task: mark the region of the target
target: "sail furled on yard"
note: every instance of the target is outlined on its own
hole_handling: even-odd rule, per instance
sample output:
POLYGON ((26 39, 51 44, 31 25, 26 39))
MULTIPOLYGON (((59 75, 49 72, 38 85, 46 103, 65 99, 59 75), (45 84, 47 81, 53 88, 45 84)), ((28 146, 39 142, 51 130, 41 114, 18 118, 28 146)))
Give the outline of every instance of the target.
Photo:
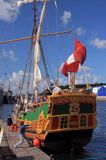
POLYGON ((34 88, 36 88, 38 83, 39 82, 40 82, 42 78, 40 69, 38 64, 39 64, 41 52, 40 49, 39 43, 37 40, 35 47, 34 48, 34 52, 36 52, 34 55, 34 88))
POLYGON ((39 43, 41 32, 42 25, 44 17, 46 6, 46 0, 44 2, 44 4, 41 12, 39 24, 37 31, 36 40, 34 48, 34 87, 36 91, 39 80, 40 82, 42 78, 41 73, 39 66, 40 56, 41 53, 39 43))
POLYGON ((35 63, 39 64, 41 52, 40 49, 39 41, 36 41, 36 43, 34 47, 34 55, 35 63))
POLYGON ((78 40, 76 38, 75 43, 75 48, 73 54, 71 54, 63 65, 62 70, 63 75, 68 76, 68 72, 71 72, 74 73, 72 72, 76 73, 78 71, 79 67, 79 66, 83 64, 86 58, 86 49, 84 45, 78 40))
POLYGON ((36 81, 34 81, 34 88, 38 88, 37 87, 38 82, 40 82, 42 78, 41 73, 41 72, 38 65, 34 66, 35 70, 34 71, 34 79, 36 79, 36 81))

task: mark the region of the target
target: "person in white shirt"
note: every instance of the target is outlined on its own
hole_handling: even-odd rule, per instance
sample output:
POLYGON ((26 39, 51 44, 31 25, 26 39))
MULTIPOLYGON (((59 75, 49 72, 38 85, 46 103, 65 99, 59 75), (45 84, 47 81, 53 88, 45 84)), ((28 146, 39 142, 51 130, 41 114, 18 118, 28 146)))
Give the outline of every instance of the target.
POLYGON ((55 86, 53 90, 53 94, 57 94, 61 92, 61 88, 59 87, 58 86, 56 82, 55 85, 53 86, 55 86))

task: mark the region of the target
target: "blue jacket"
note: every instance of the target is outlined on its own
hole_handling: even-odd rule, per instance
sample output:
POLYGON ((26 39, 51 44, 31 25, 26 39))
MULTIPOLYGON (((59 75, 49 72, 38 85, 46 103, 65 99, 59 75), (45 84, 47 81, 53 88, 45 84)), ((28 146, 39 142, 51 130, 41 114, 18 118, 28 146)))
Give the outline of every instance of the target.
POLYGON ((19 134, 23 134, 24 136, 25 132, 25 126, 24 125, 20 125, 19 128, 19 134))
POLYGON ((19 128, 19 134, 20 134, 24 135, 25 133, 25 129, 30 126, 28 125, 20 125, 19 128))

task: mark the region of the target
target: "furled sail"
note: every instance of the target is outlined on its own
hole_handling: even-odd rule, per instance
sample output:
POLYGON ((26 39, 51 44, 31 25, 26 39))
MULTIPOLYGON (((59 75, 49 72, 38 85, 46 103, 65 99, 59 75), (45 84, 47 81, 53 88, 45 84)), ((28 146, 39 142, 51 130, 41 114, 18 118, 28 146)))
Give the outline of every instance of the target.
POLYGON ((38 83, 39 82, 40 82, 42 78, 41 73, 41 72, 38 65, 35 65, 34 72, 34 79, 36 79, 36 81, 34 81, 34 88, 36 88, 38 83))
POLYGON ((44 17, 46 6, 46 0, 44 2, 44 4, 41 12, 39 25, 38 28, 36 38, 36 42, 34 48, 34 66, 35 64, 34 69, 34 87, 36 91, 39 80, 40 82, 42 77, 41 76, 41 72, 38 65, 39 65, 40 58, 40 54, 41 50, 40 52, 39 42, 41 31, 41 29, 44 17))
POLYGON ((84 45, 78 40, 76 38, 75 42, 75 46, 74 53, 69 56, 67 60, 63 65, 62 70, 63 75, 68 76, 68 72, 74 72, 74 73, 78 71, 79 67, 79 66, 83 64, 86 58, 86 49, 84 45))
POLYGON ((38 83, 39 82, 40 82, 42 78, 40 69, 38 65, 40 60, 40 55, 41 53, 39 43, 40 42, 36 41, 36 44, 34 48, 34 52, 37 52, 35 53, 34 54, 34 61, 35 59, 34 64, 34 88, 36 88, 38 83))
POLYGON ((41 53, 40 48, 39 41, 36 41, 36 45, 34 47, 34 53, 35 51, 34 56, 35 63, 37 63, 38 64, 40 60, 40 57, 41 53))

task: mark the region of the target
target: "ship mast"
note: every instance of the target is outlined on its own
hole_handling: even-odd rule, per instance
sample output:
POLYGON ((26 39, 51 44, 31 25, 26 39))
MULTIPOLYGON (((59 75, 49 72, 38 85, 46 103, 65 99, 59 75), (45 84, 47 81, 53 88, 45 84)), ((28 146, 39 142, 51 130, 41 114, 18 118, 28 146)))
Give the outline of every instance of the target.
MULTIPOLYGON (((42 26, 45 13, 47 0, 43 0, 43 5, 40 17, 39 25, 37 27, 36 22, 36 0, 33 0, 34 4, 34 28, 33 26, 32 36, 18 38, 10 40, 8 40, 0 42, 0 46, 1 44, 5 44, 17 42, 25 40, 27 40, 31 39, 32 41, 33 46, 34 50, 34 85, 33 85, 34 90, 33 94, 34 92, 34 98, 37 103, 38 89, 38 85, 40 80, 41 82, 41 73, 39 68, 40 54, 40 50, 42 47, 40 43, 40 38, 42 37, 53 36, 57 35, 68 34, 72 32, 72 30, 70 30, 59 32, 54 32, 50 33, 42 34, 41 33, 42 26)), ((19 84, 19 88, 21 97, 22 100, 22 86, 21 88, 19 84)), ((57 78, 58 76, 58 70, 57 72, 57 78)), ((27 98, 27 94, 26 92, 26 96, 27 98)), ((58 81, 58 78, 57 79, 58 81)))
POLYGON ((39 26, 38 24, 38 28, 37 30, 36 28, 36 10, 35 6, 36 0, 34 0, 34 10, 35 8, 34 13, 34 28, 33 32, 34 30, 34 35, 36 38, 36 40, 34 40, 34 96, 35 102, 37 102, 38 92, 38 84, 40 80, 41 82, 41 73, 39 68, 40 54, 40 49, 39 42, 41 34, 42 25, 43 21, 46 8, 46 6, 47 0, 44 0, 43 3, 44 3, 43 6, 40 17, 39 26), (37 31, 36 33, 36 29, 37 31))

